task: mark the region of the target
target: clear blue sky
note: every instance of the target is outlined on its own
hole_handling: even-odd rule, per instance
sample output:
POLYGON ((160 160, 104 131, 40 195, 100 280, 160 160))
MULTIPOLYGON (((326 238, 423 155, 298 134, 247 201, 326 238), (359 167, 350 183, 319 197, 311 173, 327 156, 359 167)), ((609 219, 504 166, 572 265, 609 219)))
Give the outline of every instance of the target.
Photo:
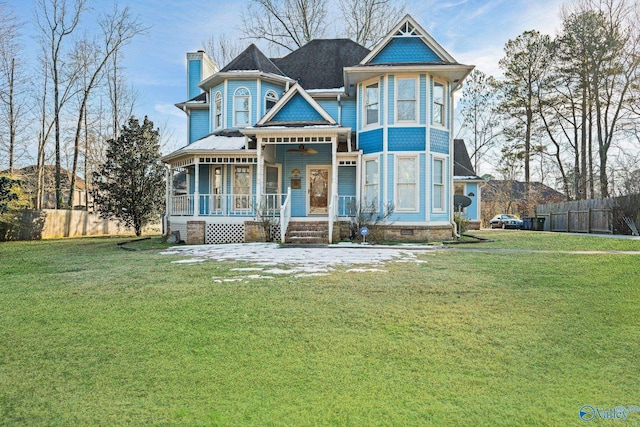
MULTIPOLYGON (((200 50, 204 41, 212 35, 225 35, 239 39, 240 13, 248 6, 250 0, 216 0, 202 1, 180 0, 119 0, 120 5, 129 4, 133 12, 149 30, 146 35, 138 37, 125 51, 125 65, 130 83, 140 95, 137 115, 146 115, 165 131, 167 145, 162 149, 165 153, 186 144, 186 119, 184 113, 173 105, 186 99, 186 52, 200 50)), ((407 0, 407 10, 458 62, 474 65, 485 73, 499 77, 498 61, 502 56, 504 44, 524 31, 534 29, 554 36, 559 27, 561 0, 420 0, 407 0)), ((7 4, 15 9, 17 15, 25 24, 24 46, 32 52, 37 52, 31 35, 36 33, 33 23, 34 0, 7 0, 7 4)), ((105 0, 89 0, 94 13, 112 8, 112 2, 105 0)), ((91 18, 88 14, 84 22, 88 24, 91 18)))

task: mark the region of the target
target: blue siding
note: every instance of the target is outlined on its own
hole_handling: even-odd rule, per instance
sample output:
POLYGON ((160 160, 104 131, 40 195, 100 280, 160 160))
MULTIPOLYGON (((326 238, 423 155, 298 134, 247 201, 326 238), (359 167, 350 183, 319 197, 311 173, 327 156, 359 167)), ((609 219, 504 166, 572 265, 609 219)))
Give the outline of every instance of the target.
POLYGON ((357 93, 357 109, 359 120, 357 120, 357 129, 359 130, 363 129, 364 118, 362 113, 364 108, 364 98, 363 91, 364 93, 363 85, 359 83, 357 93))
POLYGON ((389 85, 388 92, 388 99, 387 103, 388 107, 388 118, 387 123, 392 126, 395 122, 394 104, 395 96, 395 75, 388 75, 388 81, 389 85))
POLYGON ((342 123, 340 123, 342 126, 349 127, 352 129, 356 129, 357 115, 357 103, 355 99, 349 99, 347 100, 342 100, 342 123))
POLYGON ((338 104, 337 99, 323 99, 321 100, 317 100, 318 104, 325 110, 323 111, 327 112, 337 123, 339 118, 338 115, 338 104))
POLYGON ((198 85, 201 80, 201 60, 188 60, 188 98, 191 99, 197 96, 202 92, 198 85))
POLYGON ((419 127, 414 127, 410 128, 388 128, 388 151, 425 151, 426 146, 425 139, 426 135, 425 128, 419 127))
POLYGON ((425 44, 421 38, 413 37, 393 38, 369 63, 405 63, 428 62, 438 62, 442 60, 434 51, 425 44))
POLYGON ((436 152, 442 154, 449 154, 449 132, 444 130, 436 129, 430 129, 431 151, 436 152))
POLYGON ((189 117, 189 123, 190 127, 189 132, 189 144, 209 134, 209 110, 191 110, 189 117))
POLYGON ((257 116, 257 109, 256 107, 258 102, 257 89, 257 80, 238 80, 240 81, 228 80, 228 92, 224 100, 224 107, 226 110, 224 113, 227 119, 227 128, 233 128, 233 103, 235 90, 240 87, 244 87, 248 89, 251 95, 251 100, 250 125, 255 124, 257 121, 256 114, 257 116))
POLYGON ((312 107, 302 95, 296 93, 289 101, 274 117, 272 121, 277 122, 302 121, 311 121, 324 120, 322 116, 312 107))
POLYGON ((365 132, 361 132, 358 137, 358 148, 362 150, 364 154, 379 152, 383 151, 383 133, 382 129, 376 129, 371 131, 365 132))
POLYGON ((419 102, 420 106, 419 110, 419 123, 425 125, 426 123, 427 100, 426 85, 427 87, 426 80, 426 75, 420 75, 419 88, 419 102))
POLYGON ((476 221, 480 219, 478 213, 478 196, 479 192, 477 183, 466 183, 466 187, 465 196, 469 197, 472 201, 471 205, 465 209, 466 217, 471 220, 476 221), (475 196, 468 196, 469 193, 473 193, 475 196))
POLYGON ((338 170, 338 194, 341 196, 356 196, 356 166, 341 166, 338 170))

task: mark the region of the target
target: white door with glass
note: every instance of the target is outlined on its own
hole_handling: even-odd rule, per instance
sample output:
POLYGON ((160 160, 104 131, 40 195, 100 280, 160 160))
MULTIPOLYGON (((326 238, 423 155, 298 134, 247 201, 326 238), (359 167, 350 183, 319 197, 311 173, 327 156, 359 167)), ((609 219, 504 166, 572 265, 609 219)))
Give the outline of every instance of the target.
POLYGON ((328 214, 328 209, 330 197, 331 179, 331 166, 307 166, 307 212, 311 215, 324 215, 328 214))

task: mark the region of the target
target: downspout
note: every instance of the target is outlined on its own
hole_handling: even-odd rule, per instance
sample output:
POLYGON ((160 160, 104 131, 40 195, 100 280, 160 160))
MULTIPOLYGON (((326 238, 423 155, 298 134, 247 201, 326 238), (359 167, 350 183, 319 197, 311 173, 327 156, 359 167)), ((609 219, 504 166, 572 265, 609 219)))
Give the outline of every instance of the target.
MULTIPOLYGON (((453 141, 454 105, 454 95, 462 86, 461 81, 455 82, 454 80, 455 85, 451 87, 449 109, 449 128, 450 150, 450 175, 449 173, 450 180, 449 184, 450 188, 449 192, 450 206, 450 210, 453 206, 453 199, 454 187, 453 183, 454 163, 453 141)), ((453 227, 454 236, 457 238, 461 237, 458 231, 459 230, 452 214, 450 221, 453 227)))

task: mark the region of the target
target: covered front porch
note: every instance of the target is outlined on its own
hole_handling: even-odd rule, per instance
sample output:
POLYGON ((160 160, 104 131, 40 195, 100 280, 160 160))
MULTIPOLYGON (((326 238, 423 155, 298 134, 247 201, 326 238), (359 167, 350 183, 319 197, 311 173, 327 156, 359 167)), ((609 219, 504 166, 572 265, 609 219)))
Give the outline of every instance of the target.
POLYGON ((167 232, 172 233, 177 231, 184 240, 201 243, 236 243, 259 240, 256 229, 268 222, 272 228, 271 235, 278 241, 285 242, 290 223, 311 222, 315 224, 326 223, 326 238, 329 243, 335 240, 333 226, 337 221, 348 221, 355 212, 356 201, 359 200, 360 153, 350 149, 349 132, 343 128, 332 127, 330 131, 294 129, 246 129, 242 135, 229 136, 211 135, 163 158, 167 165, 167 232), (195 233, 199 235, 199 239, 189 239, 195 233))

